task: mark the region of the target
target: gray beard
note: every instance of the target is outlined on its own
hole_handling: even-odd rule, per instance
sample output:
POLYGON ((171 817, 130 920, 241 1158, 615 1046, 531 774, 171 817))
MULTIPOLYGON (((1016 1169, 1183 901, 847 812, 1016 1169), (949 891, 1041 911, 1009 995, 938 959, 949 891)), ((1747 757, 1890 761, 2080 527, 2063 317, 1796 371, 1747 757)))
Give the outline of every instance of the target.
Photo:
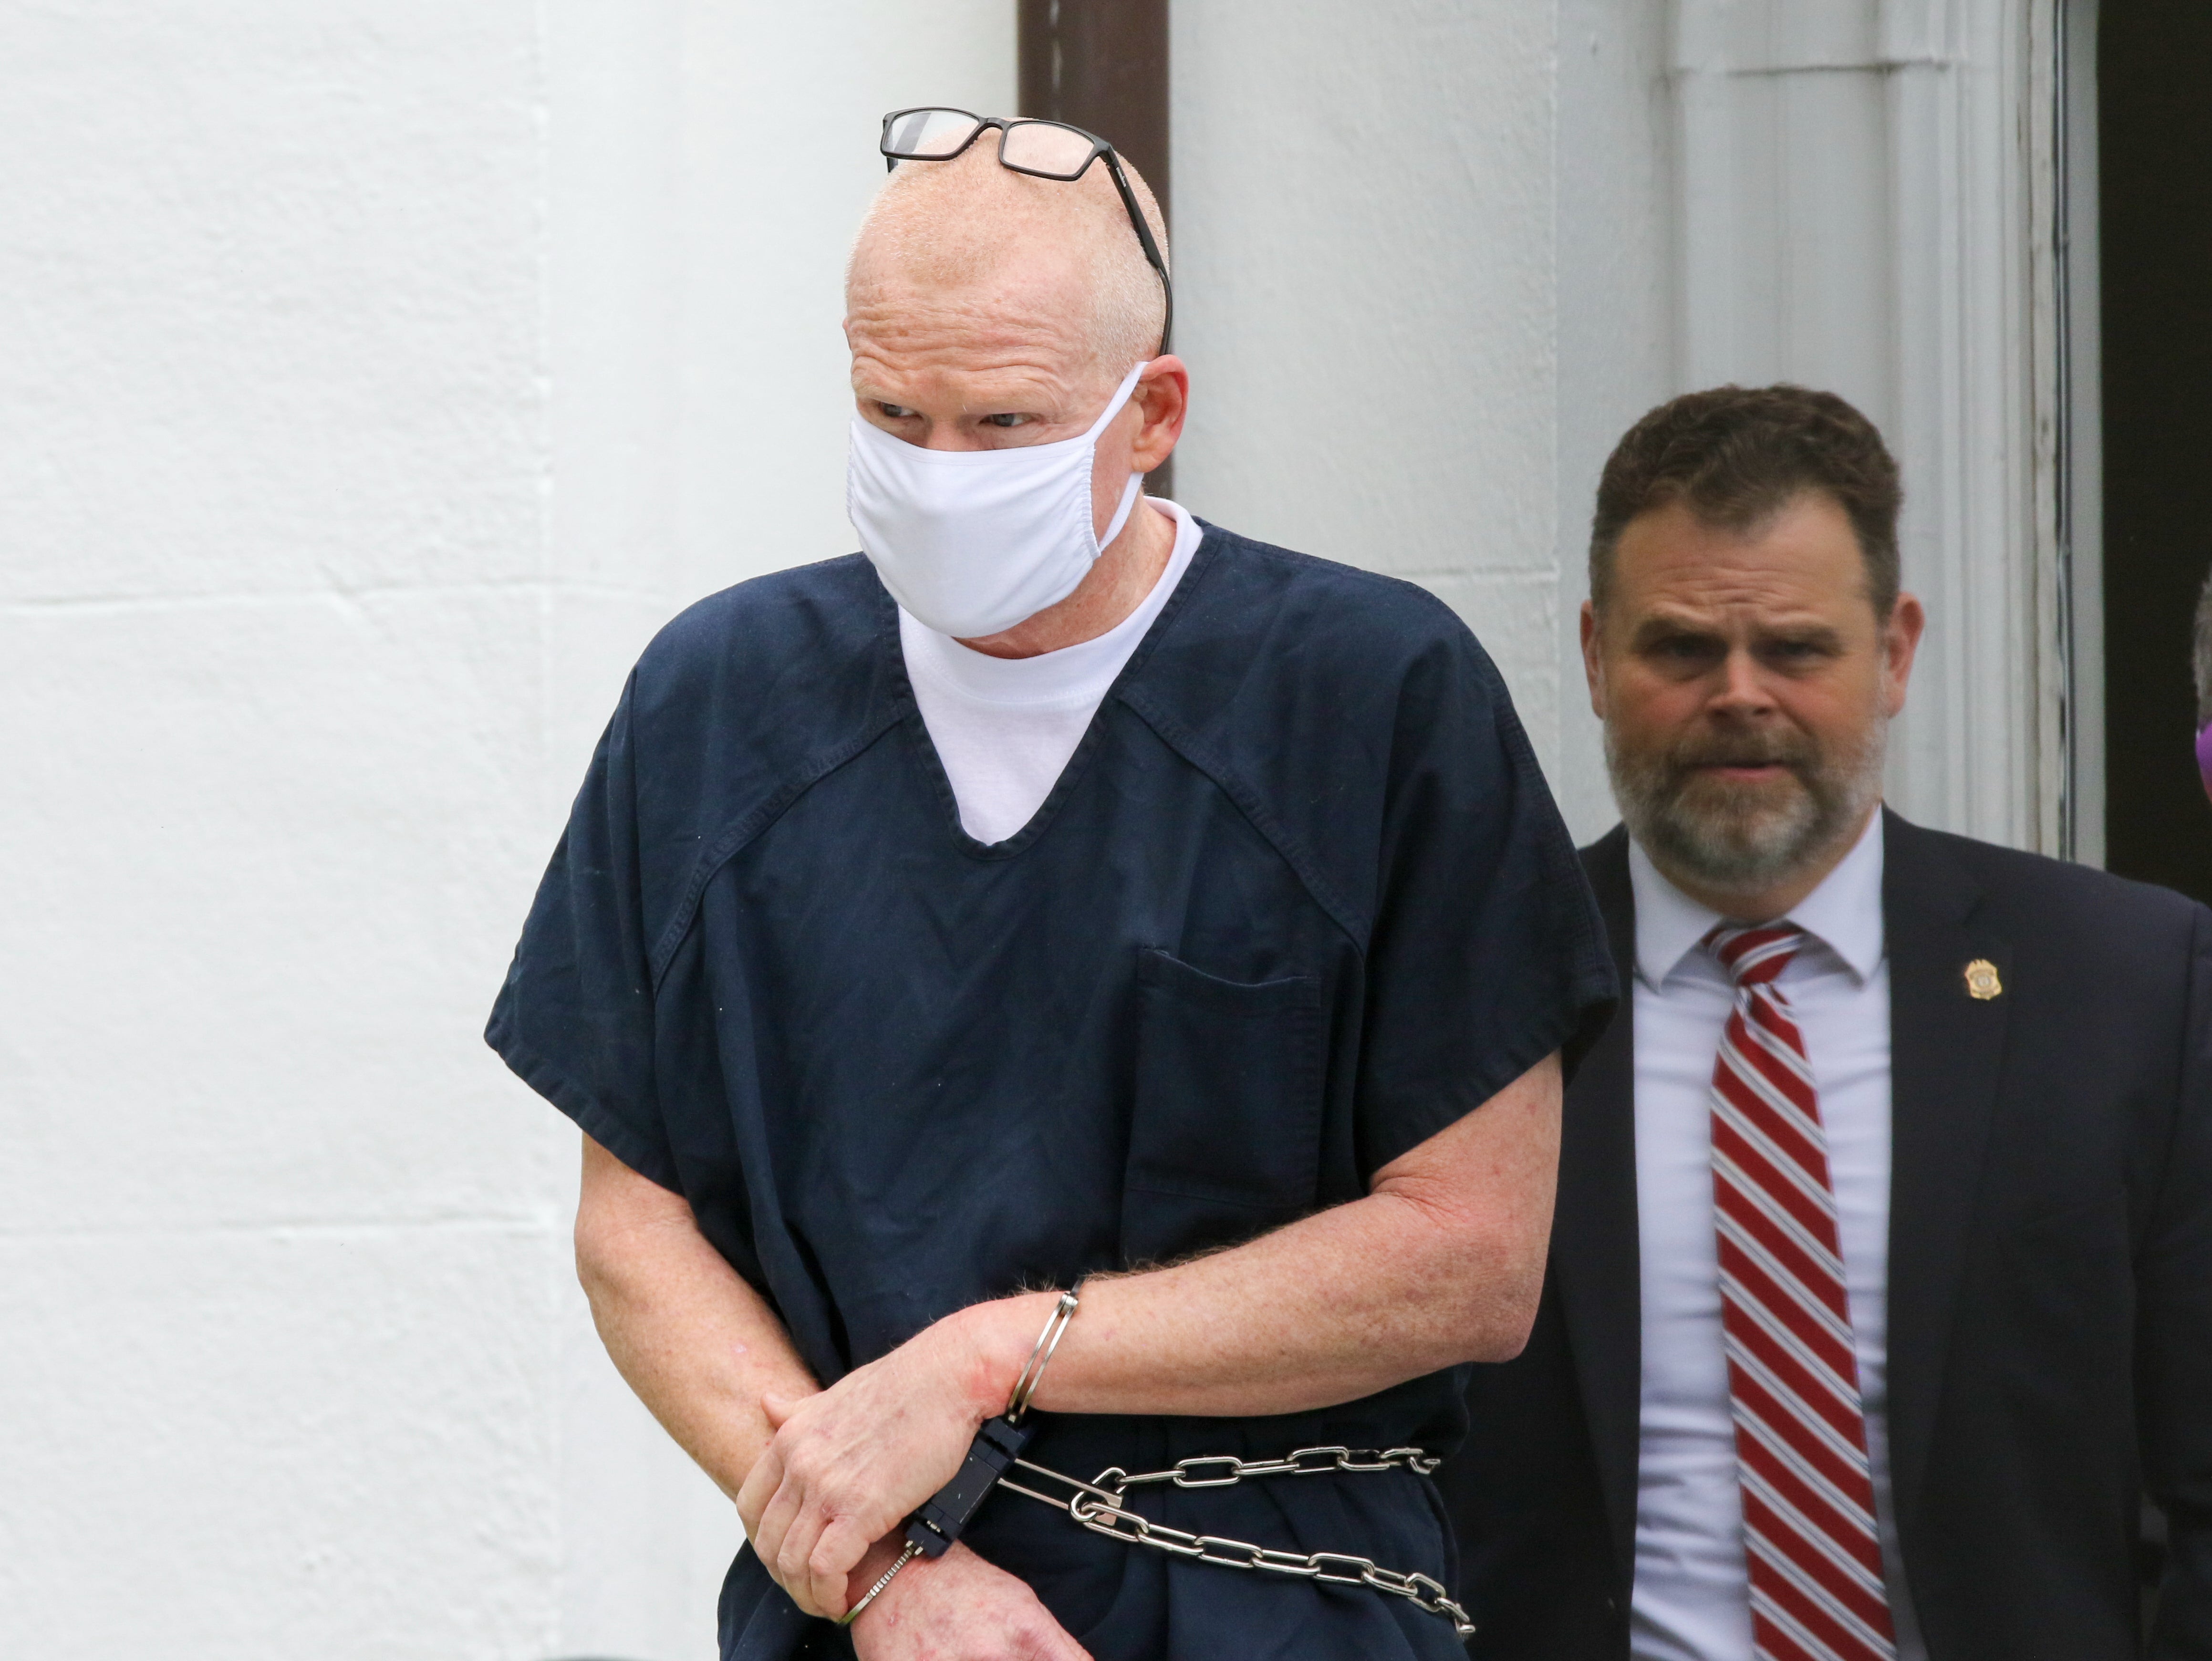
POLYGON ((1880 797, 1888 721, 1877 711, 1859 745, 1829 752, 1803 733, 1702 737, 1661 754, 1628 753, 1608 723, 1604 749, 1613 793, 1628 830, 1662 872, 1679 872, 1702 886, 1728 893, 1754 894, 1802 869, 1852 831, 1880 797), (1729 763, 1781 763, 1790 782, 1779 789, 1732 785, 1698 770, 1701 767, 1729 763))

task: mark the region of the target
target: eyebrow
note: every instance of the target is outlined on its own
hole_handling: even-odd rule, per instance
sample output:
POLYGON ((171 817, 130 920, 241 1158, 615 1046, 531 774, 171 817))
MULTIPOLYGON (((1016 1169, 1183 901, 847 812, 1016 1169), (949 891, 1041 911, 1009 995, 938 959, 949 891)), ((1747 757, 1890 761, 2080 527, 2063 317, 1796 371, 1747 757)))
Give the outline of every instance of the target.
MULTIPOLYGON (((1671 639, 1719 641, 1724 631, 1711 624, 1663 614, 1648 618, 1638 625, 1631 637, 1633 646, 1644 647, 1671 639)), ((1832 624, 1809 620, 1800 624, 1762 627, 1756 631, 1754 641, 1778 641, 1840 649, 1844 637, 1832 624)))
POLYGON ((1638 624, 1632 636, 1632 643, 1640 646, 1651 644, 1663 640, 1682 638, 1719 639, 1721 631, 1712 627, 1668 616, 1660 615, 1647 618, 1638 624))
MULTIPOLYGON (((1002 396, 971 398, 958 412, 962 418, 984 418, 993 415, 1014 413, 1035 415, 1044 420, 1069 419, 1054 415, 1050 410, 1051 395, 1047 389, 1034 386, 1005 389, 1002 396)), ((912 409, 898 398, 891 396, 884 389, 856 374, 852 382, 853 395, 863 401, 912 409)))

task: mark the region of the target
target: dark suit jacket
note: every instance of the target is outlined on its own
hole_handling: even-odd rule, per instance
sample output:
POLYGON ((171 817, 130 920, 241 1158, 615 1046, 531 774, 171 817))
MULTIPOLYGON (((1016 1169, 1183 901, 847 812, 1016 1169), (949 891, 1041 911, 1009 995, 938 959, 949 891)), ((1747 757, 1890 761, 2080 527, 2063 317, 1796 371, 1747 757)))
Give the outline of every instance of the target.
MULTIPOLYGON (((1892 990, 1893 1139, 1888 1354, 1893 1479, 1905 1570, 1932 1661, 2108 1661, 2212 1658, 2212 913, 2168 891, 1917 827, 1887 815, 1884 900, 1892 990), (2166 1512, 2172 1544, 2147 1652, 2135 1568, 2142 1492, 2166 1512), (1978 958, 1996 965, 2003 991, 1987 1001, 1968 996, 1963 971, 1978 958)), ((1474 1369, 1469 1444, 1440 1474, 1461 1537, 1464 1597, 1481 1627, 1472 1655, 1526 1661, 1613 1661, 1626 1655, 1637 1494, 1640 1357, 1638 1241, 1633 1139, 1632 1000, 1569 1089, 1549 1276, 1530 1343, 1516 1361, 1474 1369)), ((1625 832, 1618 830, 1584 852, 1626 989, 1633 984, 1634 919, 1625 832)))

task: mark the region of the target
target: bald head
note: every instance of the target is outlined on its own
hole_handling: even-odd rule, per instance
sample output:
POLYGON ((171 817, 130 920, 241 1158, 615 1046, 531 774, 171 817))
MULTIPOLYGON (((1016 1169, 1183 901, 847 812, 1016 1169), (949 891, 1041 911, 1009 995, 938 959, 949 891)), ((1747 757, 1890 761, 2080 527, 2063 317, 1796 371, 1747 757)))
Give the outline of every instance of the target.
MULTIPOLYGON (((1131 366, 1157 352, 1164 320, 1164 296, 1103 164, 1095 163, 1073 183, 1030 178, 999 165, 997 131, 985 131, 966 152, 949 162, 903 162, 885 181, 861 227, 847 272, 848 321, 929 315, 966 326, 981 345, 993 341, 1019 352, 1056 339, 1066 360, 1054 368, 1069 380, 1118 381, 1131 366)), ((1122 165, 1165 259, 1165 231, 1150 190, 1126 161, 1122 165)))

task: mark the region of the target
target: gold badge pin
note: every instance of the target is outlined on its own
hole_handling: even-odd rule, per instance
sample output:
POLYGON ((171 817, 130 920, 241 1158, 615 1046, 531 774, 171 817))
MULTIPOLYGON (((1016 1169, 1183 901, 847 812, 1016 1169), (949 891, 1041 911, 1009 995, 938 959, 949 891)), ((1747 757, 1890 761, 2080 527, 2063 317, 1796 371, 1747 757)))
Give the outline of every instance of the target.
POLYGON ((1991 1001, 2000 996, 2003 989, 1996 965, 1986 959, 1978 958, 1968 964, 1964 971, 1966 989, 1970 996, 1978 1001, 1991 1001))

